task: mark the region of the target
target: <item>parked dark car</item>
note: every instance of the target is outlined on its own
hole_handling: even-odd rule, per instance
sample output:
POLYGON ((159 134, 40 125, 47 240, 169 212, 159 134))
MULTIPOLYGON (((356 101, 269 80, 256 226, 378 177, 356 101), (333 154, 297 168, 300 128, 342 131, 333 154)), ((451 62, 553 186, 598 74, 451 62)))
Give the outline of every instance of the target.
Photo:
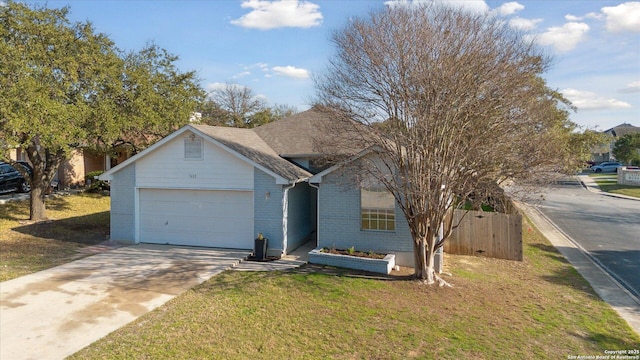
MULTIPOLYGON (((30 187, 29 182, 25 180, 21 173, 8 163, 0 162, 0 193, 5 193, 17 191, 20 192, 30 192, 30 187)), ((17 162, 15 166, 22 166, 30 174, 32 173, 32 169, 27 162, 17 162)))

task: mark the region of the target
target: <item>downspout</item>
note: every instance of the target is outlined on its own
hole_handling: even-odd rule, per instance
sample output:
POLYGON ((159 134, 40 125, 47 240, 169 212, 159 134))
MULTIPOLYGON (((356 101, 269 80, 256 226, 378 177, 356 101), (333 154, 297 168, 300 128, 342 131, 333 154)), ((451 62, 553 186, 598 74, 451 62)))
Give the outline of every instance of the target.
POLYGON ((316 231, 316 248, 318 247, 320 236, 319 232, 320 224, 320 200, 319 195, 320 190, 319 185, 315 185, 310 182, 308 182, 309 186, 310 186, 316 189, 316 231))
POLYGON ((295 181, 289 186, 285 186, 283 190, 282 208, 283 214, 282 222, 283 236, 283 247, 282 251, 285 256, 287 252, 288 238, 288 208, 289 204, 288 195, 289 190, 296 186, 300 182, 304 181, 306 179, 299 179, 295 181))

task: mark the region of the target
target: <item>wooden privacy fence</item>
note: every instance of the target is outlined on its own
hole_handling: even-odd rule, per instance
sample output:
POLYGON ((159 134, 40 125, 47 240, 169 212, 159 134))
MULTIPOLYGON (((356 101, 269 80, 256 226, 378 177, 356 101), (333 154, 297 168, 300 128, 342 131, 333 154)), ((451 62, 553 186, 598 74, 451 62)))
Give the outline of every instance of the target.
POLYGON ((518 214, 508 214, 491 212, 454 210, 453 215, 453 225, 459 224, 457 228, 453 229, 451 236, 446 241, 444 245, 444 252, 452 254, 483 256, 503 259, 523 261, 522 226, 522 216, 518 214))

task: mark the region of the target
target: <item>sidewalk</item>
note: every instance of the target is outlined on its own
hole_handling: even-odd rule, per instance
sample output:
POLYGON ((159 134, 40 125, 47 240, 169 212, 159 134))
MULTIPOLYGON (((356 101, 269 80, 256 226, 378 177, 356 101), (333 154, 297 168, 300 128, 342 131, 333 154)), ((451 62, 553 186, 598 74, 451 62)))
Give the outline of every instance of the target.
POLYGON ((586 250, 573 241, 570 237, 560 231, 556 225, 536 208, 528 204, 518 203, 518 205, 526 214, 531 221, 538 229, 552 244, 574 267, 589 283, 600 297, 606 302, 640 335, 640 300, 635 297, 630 293, 594 262, 586 250))
POLYGON ((621 198, 631 200, 640 201, 640 198, 624 195, 606 192, 602 191, 593 178, 587 175, 581 174, 576 176, 578 179, 587 190, 594 193, 598 193, 602 195, 607 196, 621 198))

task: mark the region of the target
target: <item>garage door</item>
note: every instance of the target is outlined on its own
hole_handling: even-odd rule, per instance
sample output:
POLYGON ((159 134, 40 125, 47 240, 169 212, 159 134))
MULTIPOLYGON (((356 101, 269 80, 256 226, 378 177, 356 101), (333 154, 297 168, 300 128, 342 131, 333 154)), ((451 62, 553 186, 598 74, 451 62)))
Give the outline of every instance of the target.
POLYGON ((140 225, 140 242, 166 244, 247 249, 253 248, 253 193, 249 191, 215 191, 193 190, 140 189, 139 197, 140 225))

